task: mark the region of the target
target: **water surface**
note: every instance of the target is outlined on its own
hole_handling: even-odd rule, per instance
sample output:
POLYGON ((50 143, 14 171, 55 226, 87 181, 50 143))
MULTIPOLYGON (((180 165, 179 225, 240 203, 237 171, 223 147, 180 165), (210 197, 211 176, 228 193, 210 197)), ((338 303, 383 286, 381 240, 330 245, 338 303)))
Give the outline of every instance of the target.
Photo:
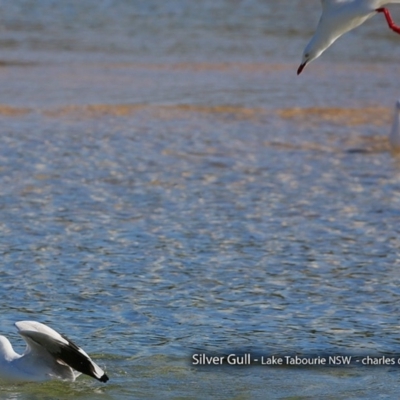
POLYGON ((389 152, 387 139, 398 88, 400 42, 379 15, 347 35, 297 77, 296 72, 302 51, 318 19, 320 2, 266 1, 183 2, 73 1, 22 1, 0 2, 0 132, 0 199, 2 330, 20 352, 24 347, 13 326, 15 320, 34 319, 50 325, 83 346, 111 377, 105 386, 84 376, 73 383, 56 382, 1 386, 4 399, 79 398, 83 399, 184 398, 276 398, 360 398, 393 397, 399 377, 399 367, 241 367, 229 366, 199 367, 190 364, 193 353, 225 355, 231 353, 272 354, 399 355, 400 343, 398 336, 400 179, 399 159, 389 152))

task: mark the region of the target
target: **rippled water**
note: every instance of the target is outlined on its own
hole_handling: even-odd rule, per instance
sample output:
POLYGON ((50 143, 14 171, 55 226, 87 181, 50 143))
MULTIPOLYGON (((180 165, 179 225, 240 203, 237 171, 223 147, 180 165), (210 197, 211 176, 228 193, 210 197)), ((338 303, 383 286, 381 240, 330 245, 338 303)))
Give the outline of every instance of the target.
MULTIPOLYGON (((342 39, 297 77, 296 70, 304 47, 317 21, 321 2, 279 1, 166 2, 109 0, 100 2, 0 1, 0 198, 2 333, 9 336, 17 351, 23 351, 23 341, 15 332, 13 321, 24 319, 39 320, 68 335, 86 349, 111 377, 106 386, 83 376, 74 383, 54 382, 14 386, 1 383, 3 399, 78 398, 82 399, 183 398, 373 398, 397 395, 398 367, 339 367, 193 366, 192 354, 223 355, 248 352, 255 355, 399 355, 399 280, 400 162, 388 149, 387 136, 398 91, 400 41, 378 16, 342 39)), ((393 7, 395 19, 400 10, 393 7)))

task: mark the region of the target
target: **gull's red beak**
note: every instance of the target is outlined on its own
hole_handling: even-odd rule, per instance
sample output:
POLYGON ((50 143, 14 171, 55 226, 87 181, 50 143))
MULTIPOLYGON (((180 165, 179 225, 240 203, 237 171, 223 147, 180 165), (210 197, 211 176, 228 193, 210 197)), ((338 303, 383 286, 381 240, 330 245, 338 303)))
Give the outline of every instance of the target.
POLYGON ((300 65, 297 71, 297 75, 300 75, 303 70, 305 67, 307 63, 304 63, 300 65))

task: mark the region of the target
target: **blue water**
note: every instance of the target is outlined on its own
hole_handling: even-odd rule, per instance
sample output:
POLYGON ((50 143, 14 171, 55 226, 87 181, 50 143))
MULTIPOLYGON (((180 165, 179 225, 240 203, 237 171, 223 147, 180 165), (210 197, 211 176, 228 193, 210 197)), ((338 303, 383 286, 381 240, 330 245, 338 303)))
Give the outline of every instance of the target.
MULTIPOLYGON (((400 277, 399 273, 400 165, 397 157, 388 152, 387 138, 398 88, 400 40, 379 16, 345 36, 297 77, 296 72, 302 52, 318 20, 320 3, 293 1, 164 1, 115 1, 0 1, 0 223, 2 264, 0 268, 1 330, 21 353, 25 346, 12 324, 17 320, 34 319, 47 324, 79 343, 111 377, 105 385, 83 376, 73 383, 59 382, 17 385, 1 383, 1 399, 73 398, 94 399, 168 398, 172 399, 235 398, 392 398, 398 393, 399 367, 339 367, 193 366, 192 354, 225 356, 230 353, 259 355, 307 355, 400 356, 399 323, 400 277)), ((393 17, 399 19, 400 7, 393 6, 393 17)))

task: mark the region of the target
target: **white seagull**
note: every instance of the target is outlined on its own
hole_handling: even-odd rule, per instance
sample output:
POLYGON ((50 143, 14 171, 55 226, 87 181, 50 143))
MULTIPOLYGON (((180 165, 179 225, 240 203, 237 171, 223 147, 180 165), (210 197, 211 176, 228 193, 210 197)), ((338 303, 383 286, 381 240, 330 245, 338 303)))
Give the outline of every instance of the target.
POLYGON ((103 370, 95 363, 91 359, 87 353, 68 339, 49 327, 41 323, 33 321, 20 321, 15 323, 19 333, 26 342, 27 346, 25 351, 21 356, 14 351, 10 342, 5 336, 0 336, 0 379, 16 381, 43 381, 56 378, 64 380, 74 381, 81 373, 86 374, 102 382, 107 382, 109 379, 103 370))
POLYGON ((390 149, 391 151, 396 153, 400 152, 400 98, 396 103, 395 108, 394 117, 391 130, 389 137, 390 149))
POLYGON ((303 52, 302 61, 297 71, 298 76, 302 72, 306 65, 317 58, 341 36, 347 32, 357 27, 373 16, 377 13, 383 13, 387 21, 389 28, 400 35, 400 27, 395 25, 388 10, 382 6, 392 3, 400 3, 400 0, 321 0, 322 6, 322 13, 315 33, 303 52))

